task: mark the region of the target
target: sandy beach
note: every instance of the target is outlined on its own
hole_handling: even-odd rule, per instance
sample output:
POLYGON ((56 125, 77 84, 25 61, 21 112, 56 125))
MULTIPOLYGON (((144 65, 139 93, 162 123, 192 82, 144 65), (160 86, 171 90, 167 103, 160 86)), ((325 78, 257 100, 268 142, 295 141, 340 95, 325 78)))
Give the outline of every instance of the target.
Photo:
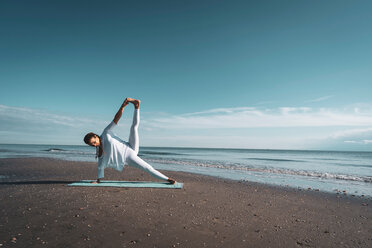
MULTIPOLYGON (((161 171, 185 184, 183 189, 114 188, 86 187, 67 187, 68 183, 84 179, 96 179, 96 164, 88 162, 74 162, 43 158, 14 158, 12 159, 0 159, 0 247, 238 247, 372 247, 372 215, 371 200, 342 194, 329 194, 320 192, 276 187, 261 184, 228 180, 181 172, 161 171)), ((142 171, 127 166, 122 173, 109 169, 105 171, 105 180, 154 180, 142 171)))

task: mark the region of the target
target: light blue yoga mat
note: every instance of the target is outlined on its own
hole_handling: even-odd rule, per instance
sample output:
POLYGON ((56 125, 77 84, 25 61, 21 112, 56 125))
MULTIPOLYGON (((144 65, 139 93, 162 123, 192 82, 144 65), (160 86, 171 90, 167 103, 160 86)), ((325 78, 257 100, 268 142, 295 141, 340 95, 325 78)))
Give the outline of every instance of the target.
POLYGON ((176 182, 175 184, 171 184, 167 182, 160 182, 138 181, 101 181, 100 183, 96 184, 92 184, 91 182, 96 180, 81 180, 83 181, 75 182, 67 185, 70 186, 78 186, 99 187, 121 187, 142 188, 169 188, 180 189, 183 187, 183 183, 176 182))

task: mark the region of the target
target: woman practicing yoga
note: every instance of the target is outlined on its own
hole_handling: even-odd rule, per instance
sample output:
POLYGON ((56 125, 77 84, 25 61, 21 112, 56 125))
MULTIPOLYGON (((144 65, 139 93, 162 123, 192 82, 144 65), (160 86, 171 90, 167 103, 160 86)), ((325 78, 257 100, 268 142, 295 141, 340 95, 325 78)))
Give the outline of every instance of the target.
POLYGON ((96 152, 98 159, 98 174, 97 181, 93 181, 92 183, 100 183, 100 181, 104 176, 104 168, 110 167, 122 172, 125 165, 132 166, 144 170, 156 178, 167 181, 174 184, 176 181, 164 175, 155 169, 137 155, 139 150, 139 138, 138 134, 139 116, 139 110, 140 100, 130 98, 126 98, 125 100, 116 114, 112 122, 104 129, 103 133, 99 137, 97 134, 90 132, 84 138, 84 142, 89 145, 97 148, 96 152), (130 134, 128 142, 122 140, 113 133, 112 131, 116 126, 122 115, 123 110, 131 102, 135 107, 134 111, 133 122, 130 130, 130 134))

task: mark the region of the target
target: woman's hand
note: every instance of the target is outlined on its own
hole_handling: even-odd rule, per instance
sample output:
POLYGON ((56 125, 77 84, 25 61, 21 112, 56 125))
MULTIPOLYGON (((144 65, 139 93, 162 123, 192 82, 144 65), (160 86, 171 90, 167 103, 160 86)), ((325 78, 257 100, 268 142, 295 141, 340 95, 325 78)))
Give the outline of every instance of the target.
POLYGON ((123 107, 125 107, 129 102, 127 98, 126 98, 123 103, 122 106, 123 107))
POLYGON ((126 98, 116 114, 113 121, 115 122, 116 125, 120 119, 122 115, 122 113, 126 105, 129 103, 127 99, 126 98))

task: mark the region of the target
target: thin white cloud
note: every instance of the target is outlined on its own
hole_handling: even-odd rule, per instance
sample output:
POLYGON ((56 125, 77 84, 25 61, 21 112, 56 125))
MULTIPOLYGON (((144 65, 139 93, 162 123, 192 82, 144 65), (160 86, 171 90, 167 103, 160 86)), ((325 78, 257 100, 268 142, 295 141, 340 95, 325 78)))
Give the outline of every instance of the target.
POLYGON ((184 117, 185 116, 194 116, 198 115, 215 114, 219 114, 217 113, 224 114, 230 114, 241 111, 250 111, 256 109, 252 107, 237 107, 235 108, 218 108, 204 111, 189 113, 181 114, 180 116, 184 117))
POLYGON ((82 140, 82 136, 91 131, 96 132, 102 131, 103 129, 108 123, 97 119, 93 120, 88 118, 51 113, 46 110, 0 105, 0 123, 1 143, 44 143, 57 144, 61 143, 70 144, 81 144, 82 140))
POLYGON ((357 141, 351 140, 345 140, 344 143, 348 143, 353 144, 359 143, 357 141))
POLYGON ((153 118, 149 123, 151 127, 171 129, 199 129, 222 128, 253 128, 262 127, 266 128, 273 127, 312 127, 347 126, 359 127, 368 126, 372 126, 372 113, 365 113, 361 114, 353 111, 347 111, 323 108, 314 109, 306 107, 286 107, 270 109, 263 109, 248 107, 239 107, 241 108, 217 109, 213 109, 205 111, 180 115, 174 115, 164 116, 160 118, 153 118))
POLYGON ((335 96, 331 95, 327 95, 329 96, 318 97, 320 98, 312 99, 305 102, 309 103, 316 102, 321 102, 329 99, 335 96))
POLYGON ((345 140, 344 143, 355 144, 365 144, 363 145, 371 144, 372 142, 372 140, 345 140))
MULTIPOLYGON (((169 115, 165 114, 161 117, 146 118, 142 123, 149 130, 154 130, 154 128, 171 129, 199 129, 222 128, 240 128, 299 127, 351 126, 356 128, 332 134, 334 138, 368 132, 372 132, 372 113, 348 111, 322 108, 315 109, 306 107, 286 107, 267 109, 263 109, 251 107, 238 107, 236 108, 220 108, 178 115, 169 115)), ((13 107, 0 105, 0 121, 5 122, 10 120, 17 121, 23 120, 23 124, 46 124, 76 128, 93 125, 104 126, 109 122, 96 119, 92 120, 87 118, 64 115, 59 115, 42 110, 27 108, 13 107)))
POLYGON ((202 135, 198 134, 194 135, 181 135, 159 136, 157 135, 150 137, 147 136, 141 141, 145 146, 153 144, 157 144, 157 146, 173 146, 178 147, 180 146, 187 147, 232 148, 264 149, 305 149, 308 144, 304 142, 303 137, 287 137, 284 141, 282 137, 268 137, 245 135, 231 135, 227 136, 216 133, 213 135, 202 135))
POLYGON ((8 106, 4 105, 0 105, 0 120, 4 121, 8 120, 27 121, 31 124, 37 124, 37 123, 42 125, 47 124, 52 124, 61 126, 74 127, 79 127, 83 125, 93 121, 88 119, 79 117, 73 117, 65 115, 59 115, 48 112, 44 110, 19 107, 8 106))
POLYGON ((369 146, 372 142, 372 127, 367 127, 365 128, 353 128, 335 132, 323 138, 322 141, 323 144, 327 143, 331 145, 331 146, 337 144, 342 144, 348 145, 349 149, 353 147, 361 149, 361 146, 369 147, 369 146))
MULTIPOLYGON (((371 144, 372 138, 372 111, 357 112, 352 109, 339 109, 296 107, 266 108, 244 107, 237 108, 219 108, 178 115, 172 115, 164 113, 155 116, 150 113, 142 112, 140 131, 142 144, 161 146, 187 146, 220 147, 274 148, 301 148, 305 149, 311 145, 324 144, 328 141, 339 144, 371 144), (261 130, 259 134, 251 128, 266 128, 272 135, 261 130), (291 132, 282 135, 280 128, 291 128, 291 132), (348 129, 331 133, 333 127, 342 128, 348 129), (238 136, 236 128, 245 129, 238 136)), ((36 141, 36 143, 53 143, 59 141, 72 144, 82 144, 82 136, 91 131, 98 133, 108 124, 108 120, 91 119, 78 116, 60 115, 43 110, 15 107, 0 105, 0 132, 2 136, 2 142, 9 142, 26 143, 36 141)), ((117 134, 125 139, 123 134, 127 134, 131 123, 131 119, 123 119, 117 130, 117 134)))
POLYGON ((369 134, 372 134, 372 127, 367 127, 369 128, 364 128, 350 129, 336 132, 330 135, 330 138, 337 138, 352 137, 369 134))

